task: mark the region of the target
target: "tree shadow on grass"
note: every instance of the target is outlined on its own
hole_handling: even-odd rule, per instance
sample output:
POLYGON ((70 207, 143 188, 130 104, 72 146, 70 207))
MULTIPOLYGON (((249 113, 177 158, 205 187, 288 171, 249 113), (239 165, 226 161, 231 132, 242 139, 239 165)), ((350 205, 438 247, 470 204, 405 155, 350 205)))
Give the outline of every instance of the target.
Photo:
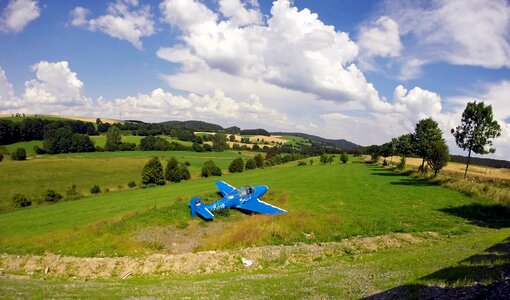
POLYGON ((426 282, 423 284, 410 284, 404 285, 373 295, 363 298, 364 299, 479 299, 510 299, 510 237, 502 242, 494 245, 477 254, 467 258, 459 262, 455 266, 444 268, 419 279, 426 282), (461 282, 462 285, 452 286, 452 284, 461 282), (432 285, 426 285, 428 281, 432 285), (442 285, 438 287, 438 283, 442 285))
POLYGON ((469 223, 479 226, 493 228, 497 228, 497 229, 510 227, 510 207, 505 206, 501 205, 486 205, 475 203, 471 204, 457 207, 452 207, 444 208, 440 209, 440 211, 453 215, 467 219, 469 223))
POLYGON ((437 182, 434 182, 423 179, 415 178, 409 178, 407 177, 397 181, 389 183, 393 185, 410 186, 417 186, 415 187, 424 186, 436 186, 441 185, 437 182))

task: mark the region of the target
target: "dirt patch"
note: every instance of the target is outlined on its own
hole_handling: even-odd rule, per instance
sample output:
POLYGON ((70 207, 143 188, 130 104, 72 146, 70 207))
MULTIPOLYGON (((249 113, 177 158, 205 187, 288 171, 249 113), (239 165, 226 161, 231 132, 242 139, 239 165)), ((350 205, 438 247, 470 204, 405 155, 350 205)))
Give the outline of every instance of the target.
MULTIPOLYGON (((120 277, 159 274, 165 275, 172 274, 192 274, 239 271, 247 268, 242 262, 242 258, 246 258, 254 262, 249 269, 260 269, 268 267, 276 267, 289 264, 308 263, 312 262, 323 257, 336 257, 348 254, 355 255, 390 248, 397 248, 407 245, 420 243, 434 237, 427 234, 415 235, 400 233, 374 237, 356 237, 338 242, 273 246, 253 247, 236 250, 214 251, 208 251, 193 253, 169 254, 154 254, 144 257, 129 257, 85 258, 55 255, 50 252, 40 256, 31 255, 21 256, 4 254, 0 258, 0 269, 5 273, 12 273, 45 276, 88 278, 99 278, 120 277)), ((201 229, 191 228, 190 231, 201 229)))
POLYGON ((135 240, 145 242, 159 250, 164 250, 170 254, 179 254, 191 252, 205 240, 207 239, 221 234, 226 226, 225 222, 208 222, 205 227, 202 220, 195 222, 192 221, 190 225, 183 229, 172 226, 157 227, 147 228, 135 234, 135 240))

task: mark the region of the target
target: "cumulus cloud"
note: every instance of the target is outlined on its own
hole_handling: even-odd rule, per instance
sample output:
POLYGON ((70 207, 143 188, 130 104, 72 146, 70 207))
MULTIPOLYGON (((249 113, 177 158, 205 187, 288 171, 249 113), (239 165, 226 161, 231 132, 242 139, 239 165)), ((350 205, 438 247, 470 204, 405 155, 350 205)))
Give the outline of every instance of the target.
MULTIPOLYGON (((488 68, 495 68, 510 67, 510 46, 508 40, 510 33, 510 4, 504 0, 485 1, 481 0, 463 0, 459 1, 440 0, 432 2, 387 1, 387 13, 400 25, 401 35, 408 36, 414 45, 411 52, 407 54, 407 60, 414 59, 429 62, 444 61, 451 64, 477 66, 488 68)), ((411 77, 418 72, 410 72, 411 77)))
POLYGON ((71 25, 76 26, 83 26, 87 24, 88 23, 88 19, 87 21, 86 17, 89 12, 89 10, 83 7, 79 7, 79 6, 73 9, 70 14, 72 15, 71 25))
POLYGON ((358 40, 358 44, 360 48, 361 57, 360 59, 366 68, 373 69, 371 59, 376 56, 385 57, 396 57, 400 55, 403 48, 400 38, 399 27, 398 23, 388 16, 382 16, 370 25, 361 27, 358 40))
POLYGON ((219 8, 221 13, 233 23, 240 26, 252 24, 260 24, 262 21, 262 14, 258 8, 258 4, 255 0, 254 4, 247 1, 241 2, 241 0, 219 0, 219 8))
POLYGON ((161 48, 158 52, 159 57, 173 62, 182 64, 184 71, 196 70, 206 71, 211 68, 237 77, 263 81, 284 88, 316 95, 319 99, 326 99, 339 102, 362 101, 369 110, 384 110, 389 107, 379 96, 377 90, 369 83, 354 62, 358 55, 358 45, 350 39, 349 35, 323 23, 316 14, 307 9, 298 10, 289 0, 279 0, 274 2, 266 23, 240 22, 248 25, 241 26, 235 14, 226 12, 226 3, 241 5, 245 10, 248 3, 237 1, 220 2, 220 12, 225 19, 200 2, 189 0, 164 0, 160 6, 167 23, 181 30, 183 43, 169 48, 161 48))
POLYGON ((48 105, 77 105, 86 100, 82 93, 83 91, 83 82, 77 78, 77 74, 71 71, 67 61, 53 62, 42 61, 31 66, 32 71, 35 72, 36 78, 25 82, 25 88, 23 98, 25 103, 48 105))
POLYGON ((12 84, 9 82, 4 70, 0 67, 0 109, 8 109, 12 108, 19 107, 21 104, 18 98, 15 97, 13 89, 12 84))
POLYGON ((7 6, 2 13, 0 17, 0 30, 6 32, 19 32, 29 23, 40 16, 40 9, 37 1, 31 0, 10 0, 7 6))
POLYGON ((154 22, 152 19, 151 9, 149 5, 140 6, 137 0, 118 0, 110 4, 109 2, 106 14, 94 19, 87 20, 86 17, 89 11, 82 7, 77 7, 71 11, 72 20, 71 24, 75 26, 85 26, 92 31, 100 31, 105 33, 112 37, 129 42, 138 49, 142 49, 143 45, 140 39, 146 36, 150 36, 155 33, 154 22))

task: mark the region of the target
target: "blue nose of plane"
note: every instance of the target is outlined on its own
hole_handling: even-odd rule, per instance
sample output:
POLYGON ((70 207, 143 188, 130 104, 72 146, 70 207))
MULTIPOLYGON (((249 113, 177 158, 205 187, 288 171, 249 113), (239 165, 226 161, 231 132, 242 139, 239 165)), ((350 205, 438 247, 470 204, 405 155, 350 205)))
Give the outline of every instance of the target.
POLYGON ((262 196, 267 192, 268 188, 268 187, 264 185, 262 186, 256 186, 255 189, 255 193, 257 197, 261 197, 262 196))

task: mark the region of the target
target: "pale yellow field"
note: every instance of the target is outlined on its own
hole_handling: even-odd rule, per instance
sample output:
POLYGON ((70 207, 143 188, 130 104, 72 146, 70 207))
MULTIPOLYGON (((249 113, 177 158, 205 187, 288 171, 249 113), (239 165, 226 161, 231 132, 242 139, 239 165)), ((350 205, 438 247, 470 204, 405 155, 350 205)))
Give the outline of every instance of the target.
MULTIPOLYGON (((489 177, 493 178, 508 179, 510 180, 510 169, 498 168, 494 168, 474 165, 470 165, 468 172, 468 176, 470 174, 476 176, 489 177)), ((465 169, 466 165, 461 163, 449 162, 447 166, 443 169, 445 170, 459 173, 464 174, 465 169)), ((406 158, 406 164, 412 166, 416 167, 421 165, 423 159, 417 158, 406 158)), ((396 156, 392 158, 393 163, 398 163, 401 158, 396 156)))
MULTIPOLYGON (((248 136, 234 135, 235 137, 236 142, 228 142, 231 147, 233 143, 239 143, 240 145, 244 145, 245 144, 240 143, 241 138, 242 137, 249 137, 250 141, 250 142, 255 143, 259 142, 260 143, 267 142, 271 144, 272 142, 277 143, 281 143, 283 144, 289 142, 288 140, 284 139, 280 136, 269 136, 271 137, 260 135, 248 136)), ((196 134, 209 134, 213 135, 216 133, 204 132, 196 132, 196 134)), ((231 136, 227 133, 227 137, 231 136)), ((249 146, 247 143, 246 145, 249 146)))

